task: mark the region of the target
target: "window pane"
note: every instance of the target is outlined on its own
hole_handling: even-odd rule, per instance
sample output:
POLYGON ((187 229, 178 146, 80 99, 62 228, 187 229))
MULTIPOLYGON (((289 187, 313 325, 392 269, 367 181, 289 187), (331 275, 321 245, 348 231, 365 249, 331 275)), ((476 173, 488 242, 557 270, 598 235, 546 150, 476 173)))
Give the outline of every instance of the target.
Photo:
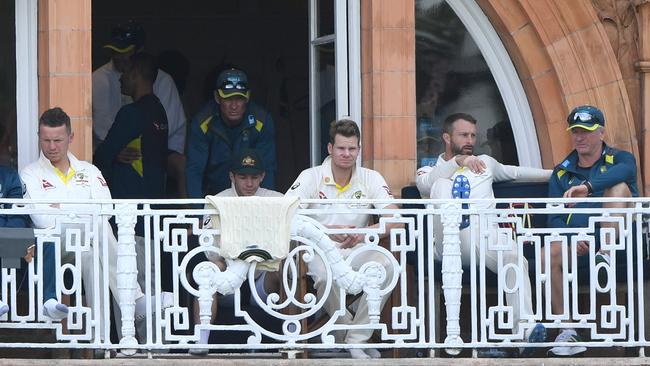
POLYGON ((319 37, 327 35, 334 34, 334 0, 316 0, 317 6, 317 36, 319 37))
POLYGON ((17 164, 16 133, 16 54, 15 43, 15 0, 0 0, 0 164, 11 166, 15 168, 17 164))
POLYGON ((416 33, 416 89, 417 111, 417 152, 418 166, 433 164, 437 158, 444 150, 444 144, 442 140, 442 122, 447 115, 458 112, 469 113, 477 119, 477 140, 474 154, 489 154, 502 163, 511 164, 518 164, 515 145, 509 119, 501 97, 491 73, 478 47, 458 17, 444 0, 416 0, 415 5, 416 33))
POLYGON ((316 46, 316 74, 314 78, 316 95, 315 98, 317 110, 316 116, 317 120, 313 126, 320 126, 320 142, 321 160, 328 156, 327 147, 329 140, 329 128, 331 124, 336 118, 336 96, 335 85, 336 81, 335 64, 335 52, 334 43, 329 43, 316 46))

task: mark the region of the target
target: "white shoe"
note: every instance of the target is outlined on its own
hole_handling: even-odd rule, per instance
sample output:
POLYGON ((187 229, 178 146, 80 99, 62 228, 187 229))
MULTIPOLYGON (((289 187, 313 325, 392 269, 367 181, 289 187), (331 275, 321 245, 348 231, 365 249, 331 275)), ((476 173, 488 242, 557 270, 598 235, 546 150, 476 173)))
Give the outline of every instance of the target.
POLYGON ((189 354, 190 354, 194 356, 204 356, 208 355, 209 351, 209 349, 207 348, 191 348, 188 350, 189 354))
MULTIPOLYGON (((135 312, 134 316, 136 321, 142 320, 146 318, 146 298, 147 297, 143 296, 136 300, 135 312)), ((169 292, 161 292, 161 310, 174 306, 174 300, 173 293, 169 292)), ((151 304, 155 307, 155 294, 151 298, 151 304)), ((152 314, 156 312, 155 308, 152 314)))
POLYGON ((69 310, 67 306, 63 304, 59 303, 57 299, 52 298, 48 300, 43 304, 43 314, 53 320, 57 321, 65 319, 68 315, 69 310))
MULTIPOLYGON (((572 356, 581 353, 585 352, 587 348, 584 346, 557 346, 550 349, 549 352, 550 354, 558 356, 572 356)), ((567 329, 560 332, 560 334, 556 337, 555 342, 584 342, 574 329, 567 329)))
POLYGON ((2 301, 0 299, 0 317, 5 315, 9 310, 10 309, 8 305, 2 301))
MULTIPOLYGON (((134 315, 136 332, 136 337, 141 345, 142 344, 146 343, 147 335, 146 308, 145 304, 146 298, 143 296, 136 301, 135 309, 145 309, 141 311, 137 311, 134 315)), ((173 293, 169 292, 161 292, 161 313, 164 314, 164 309, 174 306, 174 300, 173 293)), ((155 306, 155 296, 152 296, 151 301, 154 306, 154 310, 152 313, 152 319, 156 311, 155 306)))
POLYGON ((381 358, 381 353, 376 349, 370 348, 364 349, 364 351, 368 356, 369 354, 370 358, 377 359, 381 358))
POLYGON ((369 359, 372 357, 363 351, 365 350, 356 348, 357 349, 350 349, 349 352, 352 359, 369 359))

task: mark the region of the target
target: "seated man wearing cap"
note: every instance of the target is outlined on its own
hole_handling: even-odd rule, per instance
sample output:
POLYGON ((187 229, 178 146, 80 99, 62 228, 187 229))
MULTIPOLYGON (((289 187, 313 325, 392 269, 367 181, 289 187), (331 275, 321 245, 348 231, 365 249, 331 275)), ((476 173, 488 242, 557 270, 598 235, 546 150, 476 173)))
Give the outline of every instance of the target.
MULTIPOLYGON (((282 197, 282 193, 259 187, 265 176, 265 170, 263 160, 260 154, 255 149, 244 149, 234 154, 231 160, 229 176, 231 183, 231 187, 217 194, 216 197, 247 197, 251 196, 268 197, 282 197)), ((280 281, 278 272, 256 271, 255 289, 264 303, 269 293, 278 292, 280 281)), ((211 252, 205 252, 208 259, 216 264, 222 271, 226 269, 226 261, 220 256, 211 252)), ((209 330, 201 330, 199 344, 207 344, 210 332, 209 330)), ((212 228, 216 226, 207 214, 203 222, 203 228, 212 228)), ((199 309, 197 301, 195 301, 194 314, 196 324, 200 324, 199 309)), ((208 349, 190 349, 190 353, 197 355, 207 354, 208 349)), ((216 315, 217 299, 216 293, 212 305, 212 322, 216 315)), ((234 295, 227 295, 222 298, 222 303, 233 303, 234 295)), ((256 302, 251 294, 250 303, 255 305, 256 302)), ((242 289, 247 287, 242 285, 242 289)), ((218 245, 218 236, 216 240, 218 245)))
MULTIPOLYGON (((575 108, 568 116, 567 120, 574 150, 555 168, 549 182, 549 197, 638 197, 636 162, 631 153, 610 147, 604 141, 604 132, 605 119, 603 113, 596 107, 586 105, 575 108)), ((552 313, 558 315, 565 313, 563 291, 562 242, 552 242, 550 247, 551 291, 552 313)), ((590 214, 553 214, 548 216, 548 226, 554 228, 577 227, 588 227, 590 214)), ((552 348, 549 353, 560 356, 569 356, 587 351, 585 346, 558 346, 552 348)), ((613 202, 603 203, 589 202, 581 202, 571 206, 577 208, 616 208, 627 207, 627 203, 613 202)), ((557 337, 555 342, 580 342, 581 338, 574 329, 564 328, 557 337)), ((587 259, 589 247, 587 242, 577 241, 576 253, 579 257, 578 263, 587 259)), ((595 259, 596 263, 604 262, 607 267, 610 261, 608 252, 601 250, 596 253, 595 259)), ((604 221, 599 227, 615 227, 614 223, 604 221)), ((595 235, 597 244, 600 235, 595 235)), ((542 250, 543 256, 546 250, 542 250)))
MULTIPOLYGON (((131 56, 143 50, 145 35, 144 29, 139 25, 129 21, 124 25, 116 25, 111 32, 111 40, 103 47, 111 52, 111 60, 93 72, 92 77, 93 94, 92 99, 93 133, 93 148, 96 149, 105 138, 114 121, 121 107, 132 102, 131 96, 125 95, 121 92, 120 76, 127 70, 131 61, 131 56)), ((163 106, 167 117, 168 125, 168 150, 166 155, 168 172, 177 184, 182 195, 184 195, 184 158, 186 117, 177 89, 171 76, 158 68, 153 85, 153 92, 163 106)), ((118 154, 118 159, 124 163, 130 164, 139 159, 140 155, 138 150, 131 147, 126 147, 118 154)))
POLYGON ((190 198, 199 198, 227 189, 231 184, 229 177, 230 161, 234 153, 242 149, 251 148, 258 150, 264 164, 266 174, 260 186, 273 190, 276 167, 276 154, 274 124, 270 114, 260 107, 250 102, 250 93, 247 76, 243 71, 236 69, 227 69, 219 74, 214 95, 218 108, 208 105, 192 119, 190 128, 187 153, 186 178, 187 191, 190 198))

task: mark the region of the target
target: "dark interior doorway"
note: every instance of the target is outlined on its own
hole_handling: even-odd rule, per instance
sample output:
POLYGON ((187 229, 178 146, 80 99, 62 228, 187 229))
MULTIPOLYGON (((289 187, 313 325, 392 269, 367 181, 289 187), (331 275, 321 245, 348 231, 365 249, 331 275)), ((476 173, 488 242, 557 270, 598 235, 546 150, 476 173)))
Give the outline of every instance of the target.
POLYGON ((104 1, 94 0, 92 4, 92 21, 93 27, 92 52, 93 71, 108 61, 110 55, 101 47, 109 40, 111 26, 132 19, 141 24, 146 32, 146 51, 162 57, 163 64, 167 63, 178 70, 167 71, 176 78, 188 121, 211 96, 218 67, 225 64, 234 64, 247 72, 252 90, 251 99, 271 112, 276 124, 276 139, 278 163, 276 189, 282 192, 286 190, 301 171, 309 166, 309 97, 308 2, 291 0, 195 1, 175 1, 171 2, 120 0, 104 1))

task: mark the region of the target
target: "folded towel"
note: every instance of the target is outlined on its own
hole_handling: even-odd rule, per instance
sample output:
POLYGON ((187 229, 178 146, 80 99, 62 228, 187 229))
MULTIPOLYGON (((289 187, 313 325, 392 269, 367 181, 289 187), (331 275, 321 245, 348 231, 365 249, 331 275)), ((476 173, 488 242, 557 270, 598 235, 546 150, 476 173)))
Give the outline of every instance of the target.
POLYGON ((299 197, 227 197, 205 196, 209 203, 216 207, 219 214, 212 217, 213 227, 220 228, 220 255, 226 258, 245 260, 249 262, 258 262, 257 270, 278 271, 281 262, 287 255, 290 249, 290 228, 291 222, 299 203, 299 197))

